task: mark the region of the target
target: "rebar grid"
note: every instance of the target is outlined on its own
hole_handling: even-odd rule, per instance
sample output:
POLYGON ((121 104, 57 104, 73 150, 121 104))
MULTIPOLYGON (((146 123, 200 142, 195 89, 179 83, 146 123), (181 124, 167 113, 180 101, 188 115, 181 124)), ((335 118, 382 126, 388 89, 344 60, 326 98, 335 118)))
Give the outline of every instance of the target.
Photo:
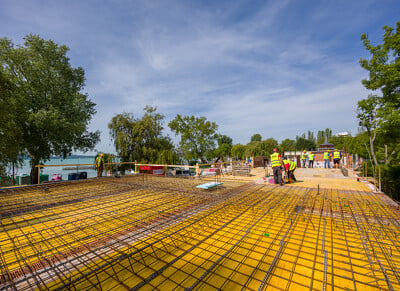
MULTIPOLYGON (((386 197, 368 192, 271 186, 249 184, 238 186, 233 182, 219 196, 209 192, 197 192, 194 187, 202 181, 143 177, 102 180, 81 185, 81 192, 73 187, 70 197, 67 186, 52 189, 51 199, 56 203, 58 193, 63 204, 22 211, 16 207, 1 220, 0 247, 0 288, 14 290, 32 290, 37 288, 47 290, 67 289, 84 290, 158 289, 163 290, 184 289, 261 290, 267 288, 281 290, 348 290, 367 289, 400 290, 400 246, 398 238, 400 231, 399 216, 392 207, 388 207, 386 197), (71 202, 77 195, 81 200, 71 202)), ((45 205, 46 193, 41 197, 30 198, 33 204, 45 205)), ((21 192, 19 198, 34 195, 21 192)))

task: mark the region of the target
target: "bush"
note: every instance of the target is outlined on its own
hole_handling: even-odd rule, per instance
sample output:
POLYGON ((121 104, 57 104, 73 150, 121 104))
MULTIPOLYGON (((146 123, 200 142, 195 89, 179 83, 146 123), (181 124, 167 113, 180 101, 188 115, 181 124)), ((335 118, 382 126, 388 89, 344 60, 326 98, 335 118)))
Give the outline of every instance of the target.
POLYGON ((361 173, 363 177, 371 177, 375 176, 373 174, 373 169, 374 171, 373 167, 372 162, 363 162, 361 166, 361 173), (367 164, 367 166, 364 165, 367 164))
POLYGON ((381 179, 382 191, 394 199, 398 201, 400 200, 400 165, 383 165, 381 168, 381 179))

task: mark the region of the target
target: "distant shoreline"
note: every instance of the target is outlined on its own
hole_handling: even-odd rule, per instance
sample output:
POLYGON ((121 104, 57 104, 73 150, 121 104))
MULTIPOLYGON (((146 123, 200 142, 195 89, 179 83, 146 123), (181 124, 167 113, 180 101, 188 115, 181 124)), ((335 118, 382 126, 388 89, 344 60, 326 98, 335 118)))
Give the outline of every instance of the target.
MULTIPOLYGON (((62 157, 58 156, 54 156, 50 157, 50 160, 54 159, 58 159, 65 160, 72 159, 87 158, 91 158, 93 159, 97 156, 93 155, 72 155, 65 158, 65 159, 62 157)), ((29 156, 25 156, 24 158, 23 156, 23 160, 30 160, 30 158, 29 156)))

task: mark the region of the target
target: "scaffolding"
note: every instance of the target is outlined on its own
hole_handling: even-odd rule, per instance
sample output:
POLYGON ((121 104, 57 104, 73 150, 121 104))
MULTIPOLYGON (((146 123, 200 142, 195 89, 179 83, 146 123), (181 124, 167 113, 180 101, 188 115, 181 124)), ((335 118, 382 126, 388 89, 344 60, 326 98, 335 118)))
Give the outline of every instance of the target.
POLYGON ((200 191, 195 188, 203 181, 178 179, 146 175, 61 183, 0 190, 1 199, 0 264, 0 289, 11 290, 99 290, 176 290, 209 290, 213 289, 274 290, 400 290, 400 222, 398 205, 385 195, 370 192, 268 185, 224 181, 224 187, 218 191, 200 191))

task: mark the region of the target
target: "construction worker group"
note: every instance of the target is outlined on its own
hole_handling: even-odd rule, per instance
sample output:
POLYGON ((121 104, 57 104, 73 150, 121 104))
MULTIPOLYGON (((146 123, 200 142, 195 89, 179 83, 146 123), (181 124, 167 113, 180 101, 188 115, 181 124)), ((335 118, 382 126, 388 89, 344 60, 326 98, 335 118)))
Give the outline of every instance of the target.
MULTIPOLYGON (((296 163, 287 159, 286 156, 282 158, 280 154, 275 147, 271 156, 271 166, 273 170, 274 179, 274 183, 282 185, 284 184, 284 179, 282 176, 282 170, 285 171, 285 177, 288 182, 296 181, 294 174, 296 167, 296 163)), ((324 161, 324 168, 330 168, 330 160, 333 156, 333 168, 340 168, 341 153, 336 148, 333 153, 330 153, 330 150, 326 150, 323 155, 324 161)), ((301 166, 306 169, 307 159, 308 161, 308 168, 313 168, 314 166, 315 155, 312 151, 307 154, 307 150, 303 150, 301 157, 301 166)))
MULTIPOLYGON (((341 153, 336 148, 333 153, 332 152, 331 154, 329 149, 323 153, 324 164, 324 168, 330 168, 330 165, 331 157, 333 157, 333 166, 334 168, 338 168, 340 167, 341 153)), ((307 167, 307 159, 308 161, 308 168, 313 168, 314 166, 315 154, 312 152, 307 153, 304 149, 301 156, 302 167, 305 168, 307 167)))

